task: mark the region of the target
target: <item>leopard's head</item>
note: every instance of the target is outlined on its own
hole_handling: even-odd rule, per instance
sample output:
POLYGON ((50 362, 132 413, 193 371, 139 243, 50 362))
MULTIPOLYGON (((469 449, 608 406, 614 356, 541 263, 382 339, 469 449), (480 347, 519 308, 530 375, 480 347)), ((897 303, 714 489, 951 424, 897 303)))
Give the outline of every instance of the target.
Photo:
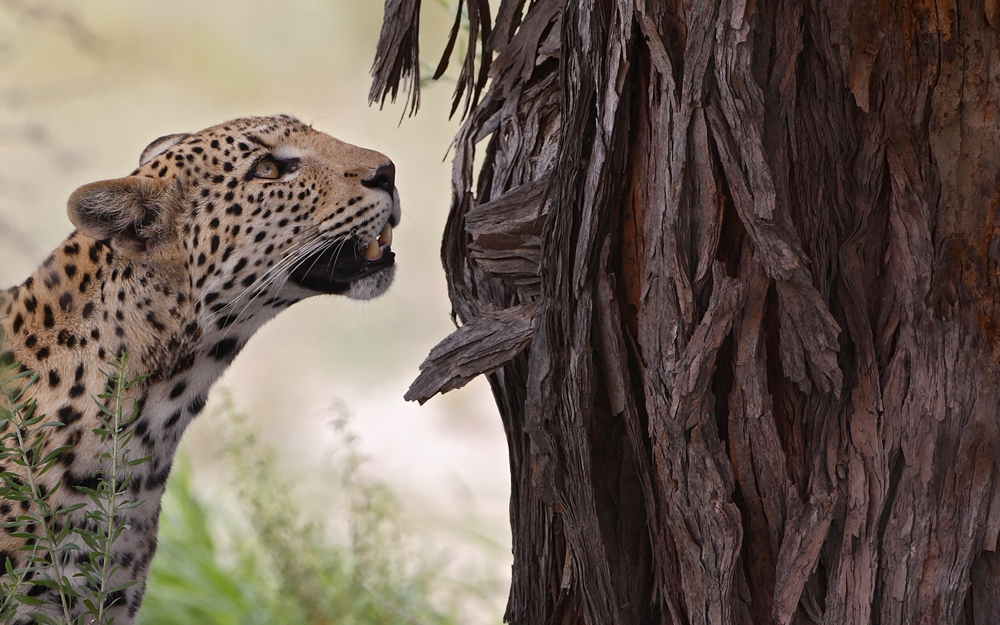
POLYGON ((371 299, 386 291, 394 276, 394 254, 391 249, 392 231, 400 219, 399 197, 394 183, 395 165, 382 154, 342 142, 288 116, 242 118, 192 134, 169 135, 152 142, 141 155, 139 168, 127 177, 88 184, 75 191, 69 201, 69 216, 80 232, 109 244, 115 253, 145 263, 162 274, 174 276, 178 289, 188 291, 191 301, 234 319, 267 307, 276 311, 313 294, 341 294, 354 299, 371 299))

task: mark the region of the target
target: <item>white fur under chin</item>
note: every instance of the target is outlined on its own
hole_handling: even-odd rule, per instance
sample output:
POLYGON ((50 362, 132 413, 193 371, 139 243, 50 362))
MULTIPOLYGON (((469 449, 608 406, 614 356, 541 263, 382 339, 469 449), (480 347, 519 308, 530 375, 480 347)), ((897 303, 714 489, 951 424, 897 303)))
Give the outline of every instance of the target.
POLYGON ((393 265, 378 272, 355 281, 351 283, 350 288, 343 294, 352 299, 361 300, 366 300, 375 298, 387 291, 393 281, 396 267, 393 265))

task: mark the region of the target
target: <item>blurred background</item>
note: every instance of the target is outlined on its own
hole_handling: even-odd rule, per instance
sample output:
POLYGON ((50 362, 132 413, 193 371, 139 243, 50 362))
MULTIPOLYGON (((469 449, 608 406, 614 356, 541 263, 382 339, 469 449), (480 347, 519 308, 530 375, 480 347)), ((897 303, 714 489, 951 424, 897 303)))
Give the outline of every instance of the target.
MULTIPOLYGON (((355 620, 310 616, 309 622, 424 622, 499 623, 506 597, 510 563, 507 458, 502 429, 486 384, 481 380, 421 407, 401 400, 427 352, 452 329, 438 249, 449 202, 448 148, 458 124, 446 119, 453 81, 425 85, 419 116, 403 119, 403 103, 380 110, 368 107, 369 70, 381 24, 383 3, 372 0, 214 0, 131 0, 0 0, 0 286, 20 284, 72 229, 65 212, 66 197, 85 182, 127 175, 148 143, 161 135, 196 130, 239 116, 289 113, 342 140, 383 152, 395 161, 404 217, 392 244, 399 260, 396 284, 387 296, 367 303, 324 297, 300 303, 268 324, 249 344, 216 389, 208 409, 187 432, 165 514, 166 537, 177 535, 168 552, 193 544, 191 509, 201 515, 217 575, 228 577, 241 566, 281 568, 274 554, 240 552, 254 530, 252 508, 272 499, 302 512, 275 522, 282 527, 300 521, 317 553, 346 539, 346 570, 358 578, 359 536, 391 549, 382 565, 400 575, 413 568, 431 605, 425 618, 360 579, 358 592, 371 598, 372 614, 355 620), (387 535, 363 529, 384 522, 394 528, 387 535)), ((427 0, 422 11, 423 62, 435 65, 455 14, 452 1, 427 0)), ((165 563, 154 563, 161 577, 151 580, 147 604, 177 607, 191 572, 164 571, 165 563), (178 584, 174 599, 156 584, 178 584)), ((266 577, 260 583, 276 594, 287 580, 266 577)), ((147 608, 142 623, 170 622, 147 608)), ((283 540, 258 531, 254 541, 283 540)), ((249 622, 243 616, 217 622, 249 622)))

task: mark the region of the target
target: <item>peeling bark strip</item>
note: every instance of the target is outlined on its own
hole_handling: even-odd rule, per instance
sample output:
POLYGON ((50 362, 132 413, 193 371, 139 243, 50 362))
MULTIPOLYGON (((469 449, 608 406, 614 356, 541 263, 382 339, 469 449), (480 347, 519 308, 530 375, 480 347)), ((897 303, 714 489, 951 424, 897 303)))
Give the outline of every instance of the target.
POLYGON ((535 310, 535 305, 521 305, 498 311, 485 310, 435 347, 420 368, 422 372, 405 395, 405 400, 423 403, 435 395, 462 387, 472 379, 485 373, 491 373, 514 358, 526 348, 532 337, 531 321, 535 310))
POLYGON ((409 113, 415 114, 420 105, 419 88, 420 82, 419 45, 418 41, 419 25, 420 0, 386 0, 384 21, 380 37, 380 43, 373 65, 372 72, 375 79, 370 90, 369 103, 377 101, 382 105, 389 96, 394 103, 401 85, 409 85, 409 113))
MULTIPOLYGON (((506 619, 515 624, 823 624, 996 623, 1000 617, 1000 277, 1000 85, 992 68, 1000 66, 998 2, 943 4, 873 0, 654 0, 498 0, 494 21, 486 0, 469 1, 470 40, 455 97, 470 107, 456 142, 452 206, 441 249, 454 313, 464 325, 433 351, 408 397, 422 401, 485 372, 495 394, 511 452, 514 568, 506 619)), ((416 68, 417 3, 389 0, 371 97, 394 96, 406 67, 416 68)), ((459 29, 444 46, 446 64, 459 29)))

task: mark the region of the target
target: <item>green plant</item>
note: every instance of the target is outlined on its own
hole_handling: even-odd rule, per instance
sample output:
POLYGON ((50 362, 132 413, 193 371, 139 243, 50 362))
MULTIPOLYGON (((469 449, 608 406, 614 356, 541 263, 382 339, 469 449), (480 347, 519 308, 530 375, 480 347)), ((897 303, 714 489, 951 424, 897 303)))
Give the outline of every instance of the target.
POLYGON ((129 446, 134 434, 133 424, 138 416, 138 404, 133 398, 131 410, 126 411, 127 394, 136 383, 144 380, 146 376, 128 377, 127 357, 123 353, 118 362, 110 363, 114 368, 105 374, 109 381, 109 390, 95 400, 99 409, 98 418, 101 425, 93 431, 100 436, 105 449, 99 458, 104 469, 99 469, 95 475, 99 480, 96 490, 78 486, 79 491, 87 495, 93 504, 84 517, 97 528, 94 532, 81 527, 73 530, 88 547, 90 558, 79 563, 79 576, 84 583, 82 587, 97 589, 81 597, 87 609, 86 615, 94 617, 99 625, 105 622, 105 612, 109 605, 106 599, 114 593, 119 593, 136 582, 130 580, 111 588, 110 580, 120 567, 112 554, 114 545, 126 528, 126 521, 122 513, 144 502, 130 498, 128 489, 133 474, 126 469, 145 463, 150 456, 133 458, 129 446))
POLYGON ((226 490, 236 498, 228 507, 217 498, 208 501, 193 488, 189 462, 181 457, 167 487, 161 518, 158 553, 152 565, 145 601, 137 619, 140 625, 180 625, 194 622, 211 625, 280 623, 290 625, 450 624, 459 622, 451 595, 455 588, 437 572, 436 564, 416 553, 399 524, 399 503, 385 484, 368 478, 361 472, 362 462, 344 416, 335 423, 342 441, 334 468, 323 479, 324 503, 334 497, 341 511, 332 518, 305 503, 309 481, 297 478, 279 464, 274 451, 263 445, 248 421, 227 403, 223 409, 227 423, 227 457, 233 469, 232 487, 226 490))
POLYGON ((97 488, 78 488, 94 505, 82 515, 93 524, 90 531, 74 521, 73 514, 87 506, 83 502, 65 506, 52 505, 53 496, 63 485, 58 481, 46 488, 44 477, 69 447, 49 448, 46 434, 64 424, 36 414, 36 404, 26 393, 38 376, 28 371, 22 372, 18 363, 0 369, 3 404, 0 408, 0 464, 8 469, 0 473, 0 501, 24 502, 25 509, 14 521, 3 524, 12 537, 26 539, 24 565, 16 568, 8 555, 4 562, 5 574, 0 581, 0 620, 9 623, 23 606, 39 622, 60 625, 79 623, 102 625, 110 622, 106 614, 109 596, 124 589, 130 582, 112 587, 110 580, 119 567, 113 556, 113 545, 126 527, 121 512, 141 503, 128 498, 129 473, 125 470, 144 462, 147 458, 132 459, 128 445, 132 437, 131 425, 136 416, 135 402, 129 411, 127 393, 143 377, 129 378, 127 356, 122 354, 108 373, 108 391, 97 398, 100 427, 95 430, 105 445, 97 488), (82 551, 77 539, 86 545, 90 557, 77 559, 75 572, 70 576, 67 564, 70 553, 82 551), (86 610, 74 620, 70 609, 75 600, 81 600, 86 610), (58 620, 42 612, 41 608, 54 605, 58 620), (46 590, 55 591, 56 601, 43 599, 46 590))

